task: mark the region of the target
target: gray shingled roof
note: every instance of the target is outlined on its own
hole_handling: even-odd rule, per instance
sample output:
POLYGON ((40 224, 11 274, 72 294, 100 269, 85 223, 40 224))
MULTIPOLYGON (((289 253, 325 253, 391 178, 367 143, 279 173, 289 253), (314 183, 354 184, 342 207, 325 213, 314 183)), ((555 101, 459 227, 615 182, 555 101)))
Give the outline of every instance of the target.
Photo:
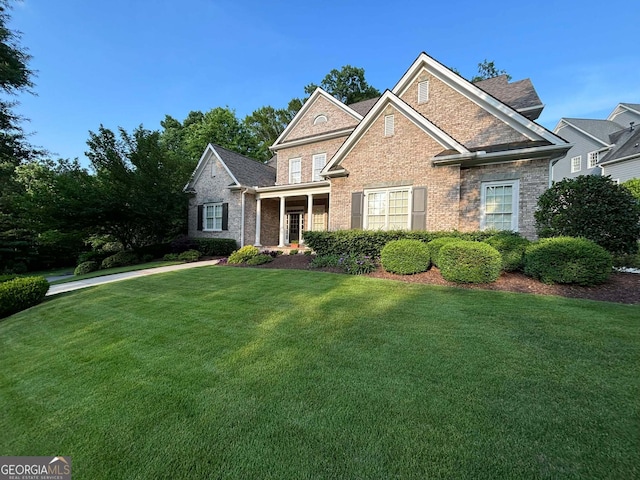
POLYGON ((380 97, 376 97, 374 98, 358 102, 348 105, 352 109, 364 117, 371 109, 380 97))
POLYGON ((630 103, 621 103, 621 105, 626 106, 635 110, 640 111, 640 104, 630 103))
POLYGON ((623 126, 615 122, 607 120, 591 119, 567 118, 562 118, 561 120, 587 132, 604 142, 608 144, 610 143, 610 135, 623 129, 623 126))
POLYGON ((617 145, 613 148, 601 159, 600 164, 604 164, 618 160, 622 158, 634 155, 640 155, 640 127, 637 127, 632 130, 630 128, 626 128, 622 131, 616 133, 611 136, 611 141, 617 145))
POLYGON ((211 145, 241 185, 250 187, 255 186, 268 186, 275 185, 276 175, 276 169, 270 166, 244 156, 237 153, 216 145, 211 145))
MULTIPOLYGON (((474 85, 516 110, 526 109, 532 107, 541 106, 542 102, 529 78, 509 83, 506 74, 473 83, 474 85)), ((523 113, 526 117, 534 120, 540 115, 542 108, 523 113)))

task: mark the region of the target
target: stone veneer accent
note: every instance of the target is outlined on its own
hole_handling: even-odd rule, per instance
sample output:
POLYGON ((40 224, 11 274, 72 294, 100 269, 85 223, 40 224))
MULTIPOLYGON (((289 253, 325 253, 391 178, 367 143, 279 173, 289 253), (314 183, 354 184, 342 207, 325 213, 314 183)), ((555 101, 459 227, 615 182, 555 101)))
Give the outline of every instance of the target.
POLYGON ((290 141, 315 135, 318 135, 350 127, 354 127, 360 122, 343 109, 331 102, 323 96, 319 96, 300 119, 288 134, 285 140, 290 141), (322 114, 326 115, 328 122, 313 125, 315 118, 322 114))

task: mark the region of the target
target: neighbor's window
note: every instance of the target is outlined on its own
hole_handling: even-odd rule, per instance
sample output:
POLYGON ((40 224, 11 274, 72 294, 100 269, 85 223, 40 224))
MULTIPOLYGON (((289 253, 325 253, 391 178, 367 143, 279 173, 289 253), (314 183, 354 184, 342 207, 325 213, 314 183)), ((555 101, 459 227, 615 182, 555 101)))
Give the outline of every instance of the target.
POLYGON ((301 161, 300 157, 295 159, 290 159, 289 164, 289 183, 293 184, 296 183, 301 183, 301 161))
POLYGON ((572 173, 579 172, 581 169, 581 156, 576 156, 571 159, 571 171, 572 173))
POLYGON ((513 181, 495 182, 482 183, 481 202, 481 229, 511 230, 518 231, 518 210, 519 180, 511 180, 513 181))
POLYGON ((323 180, 320 173, 326 164, 326 152, 321 154, 317 154, 313 155, 313 181, 319 181, 323 180))
POLYGON ((385 230, 410 229, 410 217, 409 207, 410 189, 406 188, 404 189, 374 190, 365 192, 365 209, 364 228, 372 230, 385 230))
POLYGON ((598 151, 588 152, 588 168, 592 168, 596 167, 598 160, 598 151))
POLYGON ((203 230, 208 231, 222 231, 222 224, 223 208, 222 203, 216 203, 214 204, 204 204, 204 215, 203 222, 204 220, 203 230))

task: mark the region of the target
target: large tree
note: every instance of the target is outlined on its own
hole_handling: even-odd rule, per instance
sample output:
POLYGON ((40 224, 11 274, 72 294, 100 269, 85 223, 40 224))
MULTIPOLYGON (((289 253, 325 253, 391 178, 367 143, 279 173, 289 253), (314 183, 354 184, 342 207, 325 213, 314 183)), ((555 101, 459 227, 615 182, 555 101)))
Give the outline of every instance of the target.
MULTIPOLYGON (((380 91, 374 87, 368 84, 365 78, 365 72, 363 68, 354 67, 350 65, 345 65, 340 70, 334 69, 327 74, 320 83, 320 87, 345 104, 350 104, 377 97, 381 95, 380 91)), ((319 85, 312 83, 304 87, 306 92, 309 96, 319 85)))
POLYGON ((473 83, 502 75, 507 75, 507 80, 511 80, 511 76, 504 70, 498 69, 495 65, 494 61, 488 61, 486 58, 484 61, 478 64, 478 71, 477 75, 472 78, 471 81, 473 83))

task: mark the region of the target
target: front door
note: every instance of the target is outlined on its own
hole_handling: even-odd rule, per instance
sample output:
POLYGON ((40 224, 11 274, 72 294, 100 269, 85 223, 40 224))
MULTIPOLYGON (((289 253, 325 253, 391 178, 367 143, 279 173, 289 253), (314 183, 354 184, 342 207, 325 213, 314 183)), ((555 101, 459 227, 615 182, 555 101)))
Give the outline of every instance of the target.
POLYGON ((286 232, 286 243, 290 243, 293 241, 298 241, 303 227, 303 213, 294 212, 296 213, 288 213, 286 216, 287 225, 286 232))

